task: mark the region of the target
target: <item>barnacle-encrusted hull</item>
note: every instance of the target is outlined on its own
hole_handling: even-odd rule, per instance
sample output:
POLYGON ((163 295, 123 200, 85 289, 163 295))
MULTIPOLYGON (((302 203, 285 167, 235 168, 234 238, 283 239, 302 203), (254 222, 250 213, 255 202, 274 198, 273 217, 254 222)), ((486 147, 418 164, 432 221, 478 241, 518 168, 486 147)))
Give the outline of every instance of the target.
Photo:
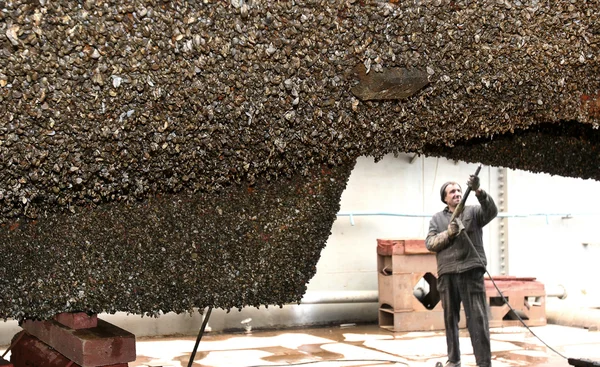
POLYGON ((2 240, 0 286, 3 291, 0 300, 0 317, 50 317, 59 311, 113 312, 118 311, 153 314, 159 311, 185 312, 197 307, 213 306, 228 309, 234 307, 287 304, 299 301, 316 270, 316 265, 339 209, 339 200, 353 165, 345 165, 333 168, 323 167, 312 170, 305 175, 268 183, 261 182, 252 187, 234 186, 222 190, 219 194, 181 193, 156 197, 130 204, 110 203, 93 209, 80 208, 72 215, 49 215, 36 221, 17 221, 0 229, 2 240))
POLYGON ((582 160, 556 167, 552 157, 575 157, 582 144, 535 145, 540 151, 523 159, 521 139, 510 140, 513 133, 523 130, 537 137, 539 123, 553 124, 558 131, 567 124, 583 125, 588 137, 578 136, 594 159, 600 115, 599 1, 557 1, 551 4, 535 1, 311 1, 280 2, 270 1, 90 1, 5 1, 0 13, 0 105, 0 214, 3 260, 10 264, 3 276, 2 316, 44 316, 70 309, 143 312, 176 311, 212 304, 222 307, 280 303, 298 299, 313 271, 330 226, 349 170, 357 156, 405 152, 436 154, 570 176, 600 178, 597 172, 584 169, 582 160), (260 202, 271 226, 285 227, 289 237, 271 237, 272 249, 262 251, 262 233, 250 230, 253 222, 233 214, 255 209, 256 191, 272 192, 260 202), (323 163, 338 172, 337 180, 321 193, 322 198, 298 198, 288 182, 317 183, 323 163), (249 266, 251 261, 289 260, 290 251, 299 256, 291 277, 277 272, 284 266, 249 266), (180 206, 179 202, 205 201, 222 208, 223 214, 180 206), (497 156, 484 149, 448 149, 487 144, 499 136, 508 136, 504 143, 490 145, 504 154, 497 156), (297 212, 280 214, 276 198, 302 203, 297 212), (210 255, 222 248, 252 257, 210 255), (247 271, 247 277, 231 277, 238 265, 247 271), (218 241, 196 241, 194 236, 220 236, 218 241), (203 222, 203 234, 194 234, 194 222, 203 222), (237 233, 228 223, 238 223, 247 229, 237 233), (367 81, 390 85, 380 91, 367 81), (413 78, 410 87, 402 85, 404 75, 413 78), (305 225, 318 229, 307 236, 305 225), (248 278, 263 281, 256 286, 248 278))

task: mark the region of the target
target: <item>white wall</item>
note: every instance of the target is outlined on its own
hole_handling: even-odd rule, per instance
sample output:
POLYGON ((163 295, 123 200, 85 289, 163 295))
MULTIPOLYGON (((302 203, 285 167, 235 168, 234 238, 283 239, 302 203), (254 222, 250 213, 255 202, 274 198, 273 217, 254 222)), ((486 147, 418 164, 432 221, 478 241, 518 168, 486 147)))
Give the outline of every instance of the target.
POLYGON ((509 223, 510 273, 514 275, 532 275, 547 284, 562 284, 569 292, 568 298, 575 298, 583 305, 600 306, 600 296, 595 269, 600 259, 600 210, 600 182, 592 180, 585 180, 518 171, 510 171, 509 176, 509 212, 522 213, 559 213, 571 214, 570 218, 560 216, 532 216, 528 218, 510 218, 509 223))
MULTIPOLYGON (((333 226, 332 231, 317 267, 317 273, 308 286, 308 290, 377 290, 376 257, 376 239, 425 238, 428 231, 430 216, 445 207, 440 198, 439 189, 447 181, 456 181, 465 189, 468 176, 475 172, 477 165, 449 161, 442 159, 418 157, 413 160, 411 155, 401 155, 396 158, 390 155, 375 164, 372 158, 364 157, 359 158, 350 178, 346 189, 342 195, 340 212, 359 212, 409 214, 425 214, 427 217, 372 216, 354 216, 354 226, 348 217, 338 217, 333 226)), ((482 186, 486 191, 490 191, 490 168, 484 167, 480 174, 482 186)), ((478 203, 474 195, 468 199, 469 204, 478 203)), ((483 235, 490 237, 487 228, 483 235)))
MULTIPOLYGON (((466 189, 466 180, 478 165, 403 154, 396 157, 389 155, 376 164, 372 158, 360 157, 341 199, 341 212, 377 212, 427 214, 428 217, 356 216, 352 226, 349 217, 338 217, 317 266, 317 273, 308 285, 308 291, 377 291, 376 258, 376 239, 381 238, 426 238, 430 215, 444 208, 439 196, 440 185, 449 180, 457 181, 466 189)), ((581 215, 600 212, 600 183, 596 181, 572 179, 508 170, 506 196, 509 213, 515 214, 564 212, 573 214, 572 218, 530 216, 508 219, 508 261, 509 275, 533 276, 551 285, 562 284, 568 288, 569 298, 579 297, 581 303, 600 305, 594 270, 600 256, 600 216, 581 215)), ((283 307, 249 308, 228 313, 221 310, 214 310, 208 326, 215 331, 243 328, 242 319, 251 318, 253 328, 275 327, 280 328, 315 324, 377 321, 378 303, 359 303, 355 304, 288 305, 283 307)), ((199 315, 165 315, 158 319, 123 314, 99 316, 140 336, 181 334, 192 335, 198 332, 202 319, 199 315)), ((499 219, 495 219, 484 229, 484 240, 488 261, 488 269, 492 275, 500 274, 499 243, 499 219)), ((499 168, 484 166, 480 174, 482 186, 498 203, 499 189, 499 168)), ((0 344, 8 344, 18 327, 14 321, 0 325, 0 344)), ((470 204, 477 204, 474 194, 469 200, 470 204)))

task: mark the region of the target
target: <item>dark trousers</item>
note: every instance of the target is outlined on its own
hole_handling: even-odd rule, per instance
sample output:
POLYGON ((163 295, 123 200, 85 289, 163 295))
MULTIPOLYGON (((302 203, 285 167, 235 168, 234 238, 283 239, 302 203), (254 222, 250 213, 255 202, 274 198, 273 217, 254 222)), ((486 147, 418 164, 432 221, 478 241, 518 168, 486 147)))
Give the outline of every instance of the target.
POLYGON ((442 275, 438 280, 437 286, 443 307, 448 354, 448 360, 452 362, 460 361, 459 335, 460 307, 462 301, 466 317, 466 322, 475 356, 477 367, 491 367, 491 352, 487 301, 483 276, 485 270, 478 268, 463 273, 442 275))

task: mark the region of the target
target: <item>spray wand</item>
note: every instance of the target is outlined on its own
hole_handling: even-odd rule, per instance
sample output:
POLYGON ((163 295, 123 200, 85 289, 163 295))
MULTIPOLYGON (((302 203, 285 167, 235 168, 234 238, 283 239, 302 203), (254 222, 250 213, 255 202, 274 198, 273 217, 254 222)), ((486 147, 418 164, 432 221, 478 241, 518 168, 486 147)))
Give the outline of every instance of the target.
MULTIPOLYGON (((471 187, 467 187, 463 196, 460 202, 455 209, 451 217, 450 222, 451 222, 456 218, 460 216, 460 215, 464 210, 466 201, 471 191, 471 187)), ((483 165, 479 164, 474 174, 475 177, 477 177, 483 165)))

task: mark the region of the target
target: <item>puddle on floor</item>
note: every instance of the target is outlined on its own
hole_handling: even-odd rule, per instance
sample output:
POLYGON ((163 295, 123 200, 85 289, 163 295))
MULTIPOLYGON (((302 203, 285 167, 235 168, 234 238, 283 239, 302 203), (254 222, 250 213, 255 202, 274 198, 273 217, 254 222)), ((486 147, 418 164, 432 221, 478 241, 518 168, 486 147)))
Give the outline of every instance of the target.
MULTIPOLYGON (((393 333, 380 328, 376 324, 346 328, 332 327, 303 329, 260 331, 254 329, 252 335, 243 333, 207 334, 202 341, 192 367, 234 366, 241 367, 260 365, 309 363, 318 366, 341 366, 345 367, 360 366, 395 366, 400 364, 369 362, 341 362, 340 359, 362 359, 379 355, 407 361, 409 367, 433 367, 436 361, 443 359, 439 354, 420 355, 417 350, 445 350, 444 332, 427 332, 393 333), (338 362, 322 363, 317 362, 338 360, 338 362), (383 347, 384 342, 393 343, 383 347), (402 356, 401 353, 415 354, 402 356)), ((567 361, 530 337, 526 330, 507 329, 505 334, 500 330, 492 331, 491 336, 499 349, 492 353, 494 366, 505 367, 563 367, 568 365, 567 361), (501 349, 510 343, 515 347, 510 349, 501 349)), ((179 349, 168 350, 172 357, 166 355, 160 359, 140 356, 136 362, 128 364, 132 367, 187 367, 195 337, 166 339, 179 349)), ((577 345, 585 349, 578 354, 590 351, 586 356, 600 356, 600 343, 595 339, 583 345, 578 340, 577 345)), ((473 354, 464 354, 463 359, 465 367, 475 366, 473 354)), ((563 335, 561 328, 555 326, 544 330, 550 335, 563 335)), ((569 345, 574 340, 565 340, 554 348, 569 345)), ((143 339, 138 342, 160 343, 160 340, 143 339)), ((145 345, 145 351, 158 351, 151 345, 145 345)), ((461 337, 468 338, 468 332, 461 331, 461 337)))

